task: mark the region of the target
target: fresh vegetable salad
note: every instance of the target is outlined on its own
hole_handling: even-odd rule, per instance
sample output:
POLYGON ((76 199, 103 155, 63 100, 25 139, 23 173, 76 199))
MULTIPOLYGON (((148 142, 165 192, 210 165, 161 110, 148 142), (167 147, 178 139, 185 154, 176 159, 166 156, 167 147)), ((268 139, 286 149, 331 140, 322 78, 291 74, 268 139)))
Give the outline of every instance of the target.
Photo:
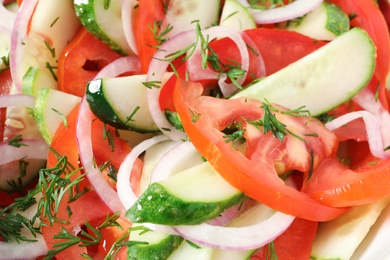
POLYGON ((14 1, 2 0, 0 7, 0 150, 0 259, 338 259, 362 259, 360 245, 389 202, 390 188, 390 127, 388 74, 390 65, 389 22, 389 2, 385 0, 262 0, 256 1, 234 0, 23 0, 14 1))

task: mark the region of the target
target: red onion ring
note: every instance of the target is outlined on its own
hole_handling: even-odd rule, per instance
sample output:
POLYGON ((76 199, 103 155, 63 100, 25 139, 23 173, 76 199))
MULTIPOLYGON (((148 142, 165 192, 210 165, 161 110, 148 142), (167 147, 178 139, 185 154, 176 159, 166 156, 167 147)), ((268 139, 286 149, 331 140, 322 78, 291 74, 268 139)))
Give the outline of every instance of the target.
POLYGON ((28 1, 23 1, 18 13, 16 15, 13 29, 11 35, 10 61, 11 75, 15 86, 18 93, 22 93, 22 85, 21 83, 23 75, 21 75, 21 69, 19 65, 21 61, 22 57, 23 48, 23 44, 27 37, 28 24, 38 2, 38 0, 30 0, 28 1))
POLYGON ((268 24, 281 22, 289 20, 300 17, 308 13, 313 10, 321 4, 323 0, 297 0, 293 2, 283 6, 271 9, 263 10, 252 9, 249 4, 247 0, 239 0, 237 1, 247 8, 248 8, 254 19, 257 24, 268 24))
POLYGON ((30 95, 22 94, 10 94, 8 95, 0 95, 0 108, 12 106, 22 106, 30 108, 34 108, 35 106, 35 97, 30 95))
POLYGON ((175 226, 174 230, 184 238, 196 244, 213 248, 228 250, 247 250, 260 248, 273 240, 288 228, 294 219, 294 217, 274 210, 264 205, 260 204, 242 214, 250 214, 252 219, 256 219, 256 221, 246 226, 241 226, 237 227, 231 226, 226 227, 209 225, 205 223, 193 226, 175 226))
MULTIPOLYGON (((363 89, 363 90, 353 97, 353 101, 355 102, 364 109, 374 115, 380 123, 380 128, 383 141, 385 148, 390 144, 390 115, 388 111, 382 106, 381 102, 377 101, 373 93, 367 89, 363 89)), ((386 157, 390 156, 390 151, 385 151, 386 157)))
POLYGON ((8 144, 8 142, 0 142, 0 154, 3 154, 0 158, 0 165, 8 163, 14 161, 26 158, 31 159, 47 159, 49 149, 48 145, 45 141, 41 140, 22 140, 23 146, 17 147, 8 144))
MULTIPOLYGON (((147 82, 162 82, 165 73, 169 65, 169 62, 165 60, 167 56, 187 47, 194 42, 196 34, 195 29, 190 31, 182 32, 171 38, 167 41, 163 43, 158 51, 157 51, 150 64, 147 76, 147 82)), ((180 141, 186 139, 186 134, 181 131, 176 129, 166 118, 164 114, 161 110, 159 104, 159 97, 161 88, 153 88, 147 88, 146 94, 148 102, 149 110, 151 111, 151 115, 156 124, 162 132, 171 139, 175 141, 180 141)))
POLYGON ((16 14, 6 9, 7 8, 3 5, 4 1, 5 0, 1 0, 0 3, 0 18, 1 16, 0 23, 0 31, 7 34, 11 34, 16 14))
POLYGON ((153 137, 142 142, 133 148, 129 154, 126 157, 119 168, 117 176, 117 187, 116 185, 118 197, 121 203, 125 209, 129 208, 134 204, 137 199, 137 195, 134 193, 130 184, 130 177, 131 171, 136 160, 139 156, 141 154, 146 150, 157 143, 170 139, 164 135, 158 135, 153 137))
POLYGON ((389 157, 384 153, 384 148, 381 131, 381 127, 380 123, 376 117, 367 111, 357 111, 345 114, 325 124, 325 125, 331 132, 338 128, 358 118, 362 118, 365 124, 367 133, 367 137, 369 145, 370 150, 373 155, 381 159, 385 159, 389 157))
POLYGON ((115 60, 109 64, 99 71, 99 72, 95 77, 95 79, 100 78, 112 78, 116 77, 121 74, 128 72, 140 72, 141 69, 138 57, 134 56, 124 56, 126 57, 121 57, 115 60))
MULTIPOLYGON (((249 68, 249 55, 247 47, 245 42, 242 37, 241 33, 231 28, 222 26, 213 26, 203 31, 203 35, 209 42, 217 38, 226 37, 230 38, 237 46, 239 50, 242 59, 241 64, 241 69, 245 71, 245 73, 242 78, 237 79, 238 84, 242 84, 243 83, 247 75, 249 68)), ((191 80, 207 79, 211 77, 216 78, 220 75, 216 72, 213 72, 210 68, 203 70, 201 66, 200 50, 202 42, 197 45, 197 50, 189 59, 187 65, 191 80), (190 60, 195 59, 195 62, 190 60), (205 72, 205 78, 203 75, 205 72)), ((237 91, 237 87, 232 83, 226 83, 227 75, 225 74, 221 74, 218 83, 223 95, 228 96, 232 95, 233 93, 237 91)))
POLYGON ((122 23, 125 36, 125 37, 130 48, 135 55, 138 55, 138 52, 137 47, 135 41, 134 32, 132 28, 133 10, 135 5, 133 0, 122 0, 122 15, 121 13, 122 19, 122 23))
POLYGON ((266 69, 264 60, 262 55, 256 44, 248 35, 244 30, 242 33, 242 37, 249 47, 250 46, 253 51, 256 55, 257 59, 256 60, 258 64, 258 66, 256 66, 257 70, 255 76, 257 78, 265 77, 266 75, 266 69))
POLYGON ((77 140, 80 157, 81 162, 86 173, 86 175, 89 181, 102 201, 114 212, 120 211, 124 214, 124 208, 120 200, 116 191, 109 186, 108 182, 104 178, 99 168, 95 166, 94 159, 91 136, 91 132, 92 122, 94 120, 94 116, 90 109, 85 97, 81 101, 79 112, 77 120, 76 133, 77 140))

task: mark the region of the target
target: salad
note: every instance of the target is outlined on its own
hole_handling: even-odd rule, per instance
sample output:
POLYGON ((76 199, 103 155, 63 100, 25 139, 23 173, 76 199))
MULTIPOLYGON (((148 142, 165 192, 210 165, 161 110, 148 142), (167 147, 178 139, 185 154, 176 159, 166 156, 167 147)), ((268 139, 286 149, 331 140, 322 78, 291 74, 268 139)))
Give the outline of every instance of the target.
POLYGON ((365 239, 371 239, 370 228, 383 222, 390 196, 390 137, 389 90, 390 42, 389 38, 390 4, 387 0, 297 0, 293 1, 271 0, 248 1, 244 0, 73 0, 2 0, 0 7, 0 138, 0 259, 353 259, 363 255, 365 239))

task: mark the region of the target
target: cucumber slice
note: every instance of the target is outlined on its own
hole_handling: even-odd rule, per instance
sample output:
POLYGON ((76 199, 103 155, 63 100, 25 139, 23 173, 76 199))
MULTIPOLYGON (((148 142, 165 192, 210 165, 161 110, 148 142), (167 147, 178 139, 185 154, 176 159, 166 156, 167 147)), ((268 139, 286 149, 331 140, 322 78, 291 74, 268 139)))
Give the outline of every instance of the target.
POLYGON ((128 260, 133 259, 167 259, 179 246, 182 242, 183 238, 177 235, 165 234, 149 230, 140 225, 134 224, 133 223, 132 228, 130 235, 129 245, 127 251, 128 260))
POLYGON ((57 87, 57 83, 53 77, 44 71, 41 70, 36 68, 30 67, 24 76, 22 82, 22 90, 23 94, 27 94, 35 96, 37 96, 38 93, 40 89, 45 88, 56 89, 57 87))
POLYGON ((209 260, 228 259, 241 260, 236 258, 231 257, 225 258, 213 258, 213 249, 208 247, 203 247, 205 246, 199 247, 195 246, 186 241, 183 241, 179 247, 166 259, 171 260, 184 260, 182 259, 191 260, 209 260))
POLYGON ((193 22, 198 21, 201 28, 203 29, 209 27, 218 22, 219 17, 220 5, 220 1, 218 0, 171 0, 169 3, 166 14, 164 24, 162 25, 163 31, 168 25, 173 28, 165 36, 171 37, 183 31, 191 30, 195 28, 193 22))
POLYGON ((46 142, 50 144, 53 136, 56 130, 61 123, 74 107, 81 102, 81 98, 67 93, 52 89, 44 88, 38 91, 34 112, 34 116, 38 126, 40 132, 46 142))
POLYGON ((331 40, 335 38, 345 32, 349 30, 350 25, 348 15, 335 5, 324 1, 315 9, 311 12, 301 18, 290 21, 288 28, 290 30, 296 31, 318 40, 331 40))
POLYGON ((91 111, 102 121, 119 129, 125 129, 132 130, 143 133, 152 132, 158 132, 159 129, 151 117, 146 97, 146 88, 143 84, 146 80, 146 75, 134 75, 125 77, 96 79, 87 84, 86 98, 89 104, 91 111))
POLYGON ((313 243, 311 255, 312 259, 350 259, 356 249, 368 232, 370 228, 376 221, 382 211, 389 204, 389 198, 387 198, 371 204, 361 206, 357 206, 353 208, 340 218, 319 224, 317 234, 313 243))
POLYGON ((209 163, 205 163, 195 166, 162 181, 151 184, 145 192, 141 194, 136 203, 126 211, 126 217, 134 223, 146 222, 169 225, 198 224, 219 216, 221 212, 230 207, 243 201, 245 195, 227 183, 209 163))
POLYGON ((236 0, 226 0, 222 10, 220 21, 220 25, 222 26, 226 26, 234 29, 241 30, 256 28, 256 24, 253 17, 249 12, 247 8, 246 8, 236 0))
POLYGON ((123 28, 121 12, 122 6, 122 0, 74 0, 75 11, 81 22, 84 26, 92 35, 106 44, 113 50, 123 55, 130 55, 134 54, 131 49, 126 39, 123 28))
POLYGON ((80 26, 80 22, 75 14, 73 3, 67 0, 59 0, 55 1, 49 0, 39 0, 31 20, 29 33, 27 38, 22 40, 24 41, 22 58, 17 69, 17 81, 22 83, 22 80, 27 71, 32 67, 36 68, 52 76, 55 81, 56 79, 56 69, 59 57, 63 49, 73 37, 80 26))
POLYGON ((364 88, 372 77, 375 66, 376 51, 375 46, 366 32, 361 29, 356 27, 345 33, 321 48, 279 71, 263 79, 232 96, 232 98, 249 97, 257 99, 262 101, 267 100, 281 105, 291 109, 295 109, 305 105, 313 117, 326 112, 342 104, 350 99, 363 88, 364 88))

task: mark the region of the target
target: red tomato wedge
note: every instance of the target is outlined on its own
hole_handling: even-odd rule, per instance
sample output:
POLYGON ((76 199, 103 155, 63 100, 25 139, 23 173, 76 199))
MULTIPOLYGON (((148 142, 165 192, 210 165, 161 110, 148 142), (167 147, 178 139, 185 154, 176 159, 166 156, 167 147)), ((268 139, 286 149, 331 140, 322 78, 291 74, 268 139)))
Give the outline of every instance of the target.
POLYGON ((68 45, 63 50, 58 61, 58 68, 57 73, 59 89, 65 92, 82 97, 84 96, 87 83, 94 78, 95 75, 104 67, 121 56, 106 45, 92 36, 83 26, 68 45))
POLYGON ((244 120, 257 120, 261 115, 260 102, 248 99, 225 100, 202 96, 202 88, 201 84, 178 79, 174 90, 174 102, 176 109, 180 116, 184 128, 191 141, 197 149, 221 175, 229 183, 251 197, 279 211, 302 218, 315 221, 325 221, 339 217, 346 212, 348 208, 335 208, 324 205, 305 194, 287 185, 279 178, 275 169, 281 164, 283 170, 291 170, 297 167, 307 170, 309 158, 293 158, 288 156, 305 154, 305 149, 313 149, 315 161, 320 161, 331 154, 337 146, 335 137, 326 130, 318 121, 312 120, 301 128, 298 126, 308 119, 299 122, 289 121, 294 128, 304 131, 316 131, 321 138, 306 138, 308 148, 297 143, 294 137, 289 138, 289 142, 279 142, 277 147, 273 150, 276 140, 270 133, 250 137, 250 133, 246 137, 246 141, 263 150, 255 150, 249 146, 250 153, 257 155, 252 157, 245 156, 240 152, 233 148, 231 143, 226 142, 221 131, 235 123, 246 124, 244 120), (290 148, 294 149, 295 153, 288 153, 290 148), (258 146, 260 140, 267 143, 258 146), (307 126, 317 122, 311 129, 307 126), (280 150, 280 154, 271 152, 280 150))
POLYGON ((268 260, 273 258, 271 257, 272 253, 276 254, 277 259, 286 260, 305 260, 310 259, 311 254, 312 246, 316 233, 318 225, 318 222, 306 220, 305 219, 295 218, 289 228, 282 234, 274 240, 274 252, 267 246, 265 246, 256 252, 250 259, 253 260, 268 260))
POLYGON ((340 207, 360 205, 371 203, 388 196, 390 188, 390 159, 384 160, 379 160, 372 157, 363 158, 364 160, 353 170, 343 164, 336 158, 330 158, 321 163, 317 169, 313 172, 312 176, 308 181, 304 182, 302 190, 315 199, 327 205, 335 207, 340 207))
MULTIPOLYGON (((70 203, 63 199, 57 216, 68 221, 68 224, 55 223, 52 227, 46 220, 46 225, 43 230, 44 237, 50 249, 60 241, 52 238, 57 234, 65 227, 69 232, 75 228, 82 227, 86 221, 93 223, 102 224, 110 210, 92 189, 75 201, 70 203), (69 218, 66 208, 70 206, 73 213, 69 218), (87 206, 92 204, 93 207, 87 206)), ((93 149, 97 165, 101 165, 107 161, 117 169, 124 158, 131 150, 125 141, 118 138, 115 134, 115 129, 106 125, 98 120, 94 120, 92 129, 93 149), (112 135, 110 143, 108 135, 112 135)), ((79 158, 76 134, 76 128, 79 106, 76 106, 67 117, 67 126, 61 124, 54 135, 51 146, 59 155, 67 157, 68 163, 72 164, 75 168, 79 167, 79 158)), ((105 255, 117 239, 124 235, 130 224, 126 222, 123 223, 123 229, 113 227, 108 229, 103 229, 101 233, 103 236, 101 242, 95 247, 81 247, 77 244, 67 249, 56 255, 57 259, 78 259, 82 253, 97 254, 97 258, 101 253, 105 255)), ((142 161, 138 160, 133 168, 131 176, 131 185, 138 191, 142 165, 142 161)), ((47 165, 48 168, 54 167, 58 160, 54 153, 49 153, 47 165)), ((80 191, 85 187, 91 188, 87 178, 85 178, 80 185, 80 191)), ((79 171, 73 176, 72 181, 83 172, 79 171)))
POLYGON ((140 61, 142 73, 147 73, 150 62, 152 59, 160 44, 156 38, 159 32, 158 28, 165 16, 164 11, 163 1, 159 0, 144 0, 138 2, 138 7, 137 7, 133 26, 134 34, 136 37, 136 44, 140 61))

